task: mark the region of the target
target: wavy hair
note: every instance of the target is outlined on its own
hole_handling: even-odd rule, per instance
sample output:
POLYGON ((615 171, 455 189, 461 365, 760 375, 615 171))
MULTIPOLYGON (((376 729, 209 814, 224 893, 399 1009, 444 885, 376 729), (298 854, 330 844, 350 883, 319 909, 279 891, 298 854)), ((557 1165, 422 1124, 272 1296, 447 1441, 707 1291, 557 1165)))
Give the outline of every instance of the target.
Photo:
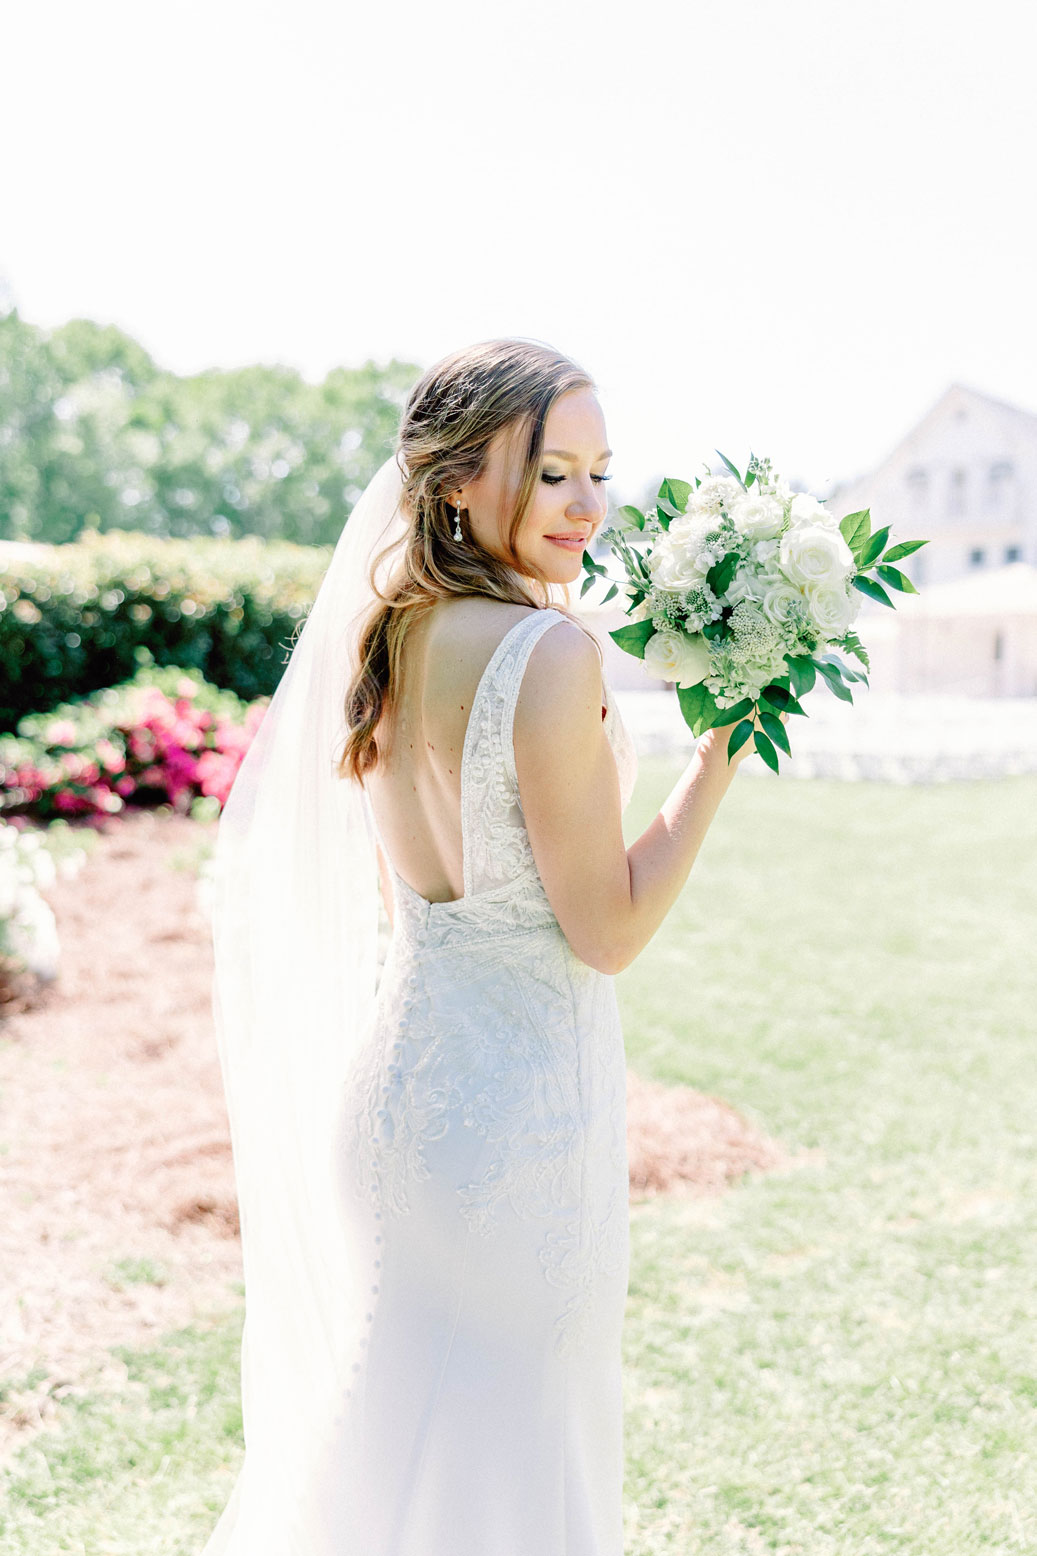
MULTIPOLYGON (((575 389, 597 387, 580 365, 543 343, 507 337, 480 343, 444 357, 426 372, 412 390, 404 410, 394 452, 404 479, 401 503, 410 520, 399 562, 382 592, 373 578, 383 552, 371 562, 371 587, 378 597, 360 631, 358 671, 345 692, 348 733, 337 767, 338 774, 360 780, 380 759, 375 731, 400 682, 403 644, 410 625, 444 597, 478 595, 542 609, 551 604, 548 579, 539 568, 520 559, 515 542, 537 491, 547 414, 558 396, 575 389), (470 533, 459 541, 452 537, 457 513, 445 496, 478 478, 485 467, 492 440, 503 431, 509 462, 520 462, 521 473, 510 511, 499 514, 501 545, 506 561, 482 548, 470 533)), ((582 626, 565 606, 555 606, 582 626)))

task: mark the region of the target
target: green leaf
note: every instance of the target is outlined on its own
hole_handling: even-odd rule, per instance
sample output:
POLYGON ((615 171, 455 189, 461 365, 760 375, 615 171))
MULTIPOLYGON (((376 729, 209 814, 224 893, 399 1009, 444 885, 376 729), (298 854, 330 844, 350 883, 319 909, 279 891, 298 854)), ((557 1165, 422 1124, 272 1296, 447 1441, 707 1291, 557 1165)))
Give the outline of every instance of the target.
POLYGON ((803 656, 785 656, 785 661, 789 667, 791 687, 797 697, 805 695, 813 688, 816 678, 816 671, 810 655, 803 656))
POLYGON ((857 635, 852 629, 848 629, 843 638, 847 652, 851 653, 860 660, 866 669, 870 669, 870 660, 863 644, 857 635))
POLYGON ((744 484, 747 491, 757 479, 757 473, 754 469, 747 472, 744 484))
POLYGON ((629 623, 617 629, 611 630, 609 634, 616 643, 625 651, 643 659, 646 645, 656 630, 651 620, 646 620, 641 622, 629 623))
POLYGON ((629 524, 640 530, 644 530, 645 516, 635 505, 624 505, 618 511, 619 516, 629 524))
POLYGON ((717 715, 710 727, 715 727, 734 723, 750 714, 755 705, 752 699, 746 698, 729 707, 723 708, 718 708, 717 715))
POLYGON ((880 563, 876 570, 880 578, 891 587, 903 592, 918 593, 917 589, 909 577, 899 570, 884 563, 880 563))
POLYGON ((808 716, 796 698, 787 687, 773 683, 762 689, 762 698, 781 712, 788 712, 794 715, 808 716))
POLYGON ((680 514, 686 511, 688 502, 693 489, 691 483, 675 478, 665 478, 659 490, 659 499, 664 499, 675 507, 680 514))
POLYGON ((853 699, 852 690, 843 679, 838 668, 834 665, 825 661, 817 661, 816 666, 837 698, 852 703, 853 699))
POLYGON ((706 579, 708 585, 717 596, 723 595, 733 578, 738 565, 739 559, 737 552, 729 552, 707 572, 706 579))
POLYGON ((815 665, 823 674, 827 674, 826 666, 840 675, 843 679, 851 681, 866 682, 867 678, 863 673, 854 669, 831 654, 826 654, 813 661, 815 665))
POLYGON ((888 538, 891 525, 886 526, 874 533, 862 551, 859 565, 863 568, 870 567, 879 555, 888 538))
POLYGON ((810 716, 789 690, 787 686, 765 686, 761 692, 760 696, 780 713, 798 713, 805 719, 810 716))
POLYGON ((766 734, 759 730, 754 730, 754 742, 756 750, 765 762, 776 774, 779 770, 779 760, 773 744, 766 734))
POLYGON ((745 743, 753 732, 754 725, 752 719, 745 719, 733 729, 728 741, 727 752, 729 761, 745 743))
POLYGON ((759 713, 759 719, 762 726, 773 742, 791 756, 791 750, 787 733, 784 725, 779 717, 767 710, 761 709, 759 713))
POLYGON ((715 450, 721 460, 731 474, 738 480, 740 484, 745 485, 738 470, 727 457, 722 454, 719 450, 715 450))
POLYGON ((591 574, 583 580, 580 591, 581 600, 591 586, 594 584, 595 580, 594 575, 591 574))
POLYGON ((607 572, 606 568, 595 559, 589 551, 584 551, 582 559, 582 564, 585 570, 594 575, 603 575, 607 572))
POLYGON ((681 517, 681 512, 676 506, 666 498, 660 497, 657 501, 656 505, 660 512, 671 518, 681 517))
POLYGON ((678 702, 685 722, 696 736, 702 735, 713 723, 717 710, 714 698, 706 689, 702 682, 690 687, 677 687, 678 702))
POLYGON ((865 509, 845 516, 839 523, 840 530, 851 549, 865 540, 870 533, 870 509, 865 509))
POLYGON ((602 598, 602 603, 606 603, 617 594, 618 590, 617 584, 613 583, 611 587, 602 598))
POLYGON ((913 553, 930 542, 928 539, 919 540, 902 542, 895 545, 887 551, 883 560, 888 563, 898 561, 913 553))
POLYGON ((880 584, 858 573, 852 578, 852 584, 861 592, 895 609, 894 604, 880 584))

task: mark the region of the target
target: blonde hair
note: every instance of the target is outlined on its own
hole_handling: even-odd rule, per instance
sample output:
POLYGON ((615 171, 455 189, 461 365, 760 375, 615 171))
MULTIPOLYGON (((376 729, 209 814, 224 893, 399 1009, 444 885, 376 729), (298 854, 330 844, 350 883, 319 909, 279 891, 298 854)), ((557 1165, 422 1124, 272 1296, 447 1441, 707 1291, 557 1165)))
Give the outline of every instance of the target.
POLYGON ((360 780, 380 759, 375 730, 400 682, 403 643, 410 625, 444 597, 477 595, 544 609, 551 603, 547 576, 517 555, 516 539, 536 493, 547 413, 557 397, 576 388, 597 388, 590 376, 573 361, 543 343, 509 337, 480 343, 449 355, 430 368, 412 390, 404 410, 394 453, 404 478, 402 505, 411 520, 399 561, 384 592, 373 581, 379 558, 372 559, 372 587, 378 598, 362 628, 359 641, 360 666, 345 695, 348 734, 337 767, 338 774, 360 780), (501 515, 501 538, 506 564, 467 535, 458 542, 453 535, 456 513, 445 497, 479 477, 485 466, 491 442, 503 430, 511 458, 517 452, 525 459, 510 515, 501 515))

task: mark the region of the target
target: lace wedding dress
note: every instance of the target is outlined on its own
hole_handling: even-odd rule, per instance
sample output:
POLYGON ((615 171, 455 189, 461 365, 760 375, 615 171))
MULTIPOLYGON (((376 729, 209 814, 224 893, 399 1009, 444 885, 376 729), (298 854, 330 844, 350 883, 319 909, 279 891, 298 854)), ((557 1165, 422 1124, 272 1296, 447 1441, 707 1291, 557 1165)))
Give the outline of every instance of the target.
MULTIPOLYGON (((565 615, 550 607, 524 617, 504 635, 484 671, 470 711, 461 768, 464 893, 457 901, 431 903, 404 882, 391 864, 395 926, 380 978, 374 1021, 348 1081, 342 1138, 342 1189, 360 1240, 370 1239, 372 1308, 321 1483, 316 1487, 337 1556, 621 1556, 622 1420, 620 1341, 628 1271, 628 1190, 625 1130, 625 1059, 613 981, 574 956, 547 901, 524 826, 514 761, 513 718, 523 672, 536 641, 565 615)), ((637 777, 634 748, 605 681, 605 729, 616 758, 624 807, 637 777)))

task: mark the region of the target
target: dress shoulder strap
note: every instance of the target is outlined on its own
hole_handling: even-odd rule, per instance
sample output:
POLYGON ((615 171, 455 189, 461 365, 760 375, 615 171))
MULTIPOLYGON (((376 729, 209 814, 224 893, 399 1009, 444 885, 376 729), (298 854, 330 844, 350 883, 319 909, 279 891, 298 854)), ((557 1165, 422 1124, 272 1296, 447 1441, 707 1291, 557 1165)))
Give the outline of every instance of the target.
POLYGON ((558 622, 570 619, 564 613, 551 606, 538 612, 523 623, 530 630, 519 635, 510 658, 505 701, 501 711, 501 744, 505 778, 517 800, 518 786, 514 750, 514 716, 521 685, 532 649, 547 630, 558 622))
POLYGON ((481 889, 507 868, 510 855, 518 845, 521 820, 514 760, 513 723, 518 694, 529 655, 542 634, 564 617, 564 613, 549 607, 529 612, 504 634, 484 671, 470 711, 462 763, 462 832, 466 894, 481 889))

